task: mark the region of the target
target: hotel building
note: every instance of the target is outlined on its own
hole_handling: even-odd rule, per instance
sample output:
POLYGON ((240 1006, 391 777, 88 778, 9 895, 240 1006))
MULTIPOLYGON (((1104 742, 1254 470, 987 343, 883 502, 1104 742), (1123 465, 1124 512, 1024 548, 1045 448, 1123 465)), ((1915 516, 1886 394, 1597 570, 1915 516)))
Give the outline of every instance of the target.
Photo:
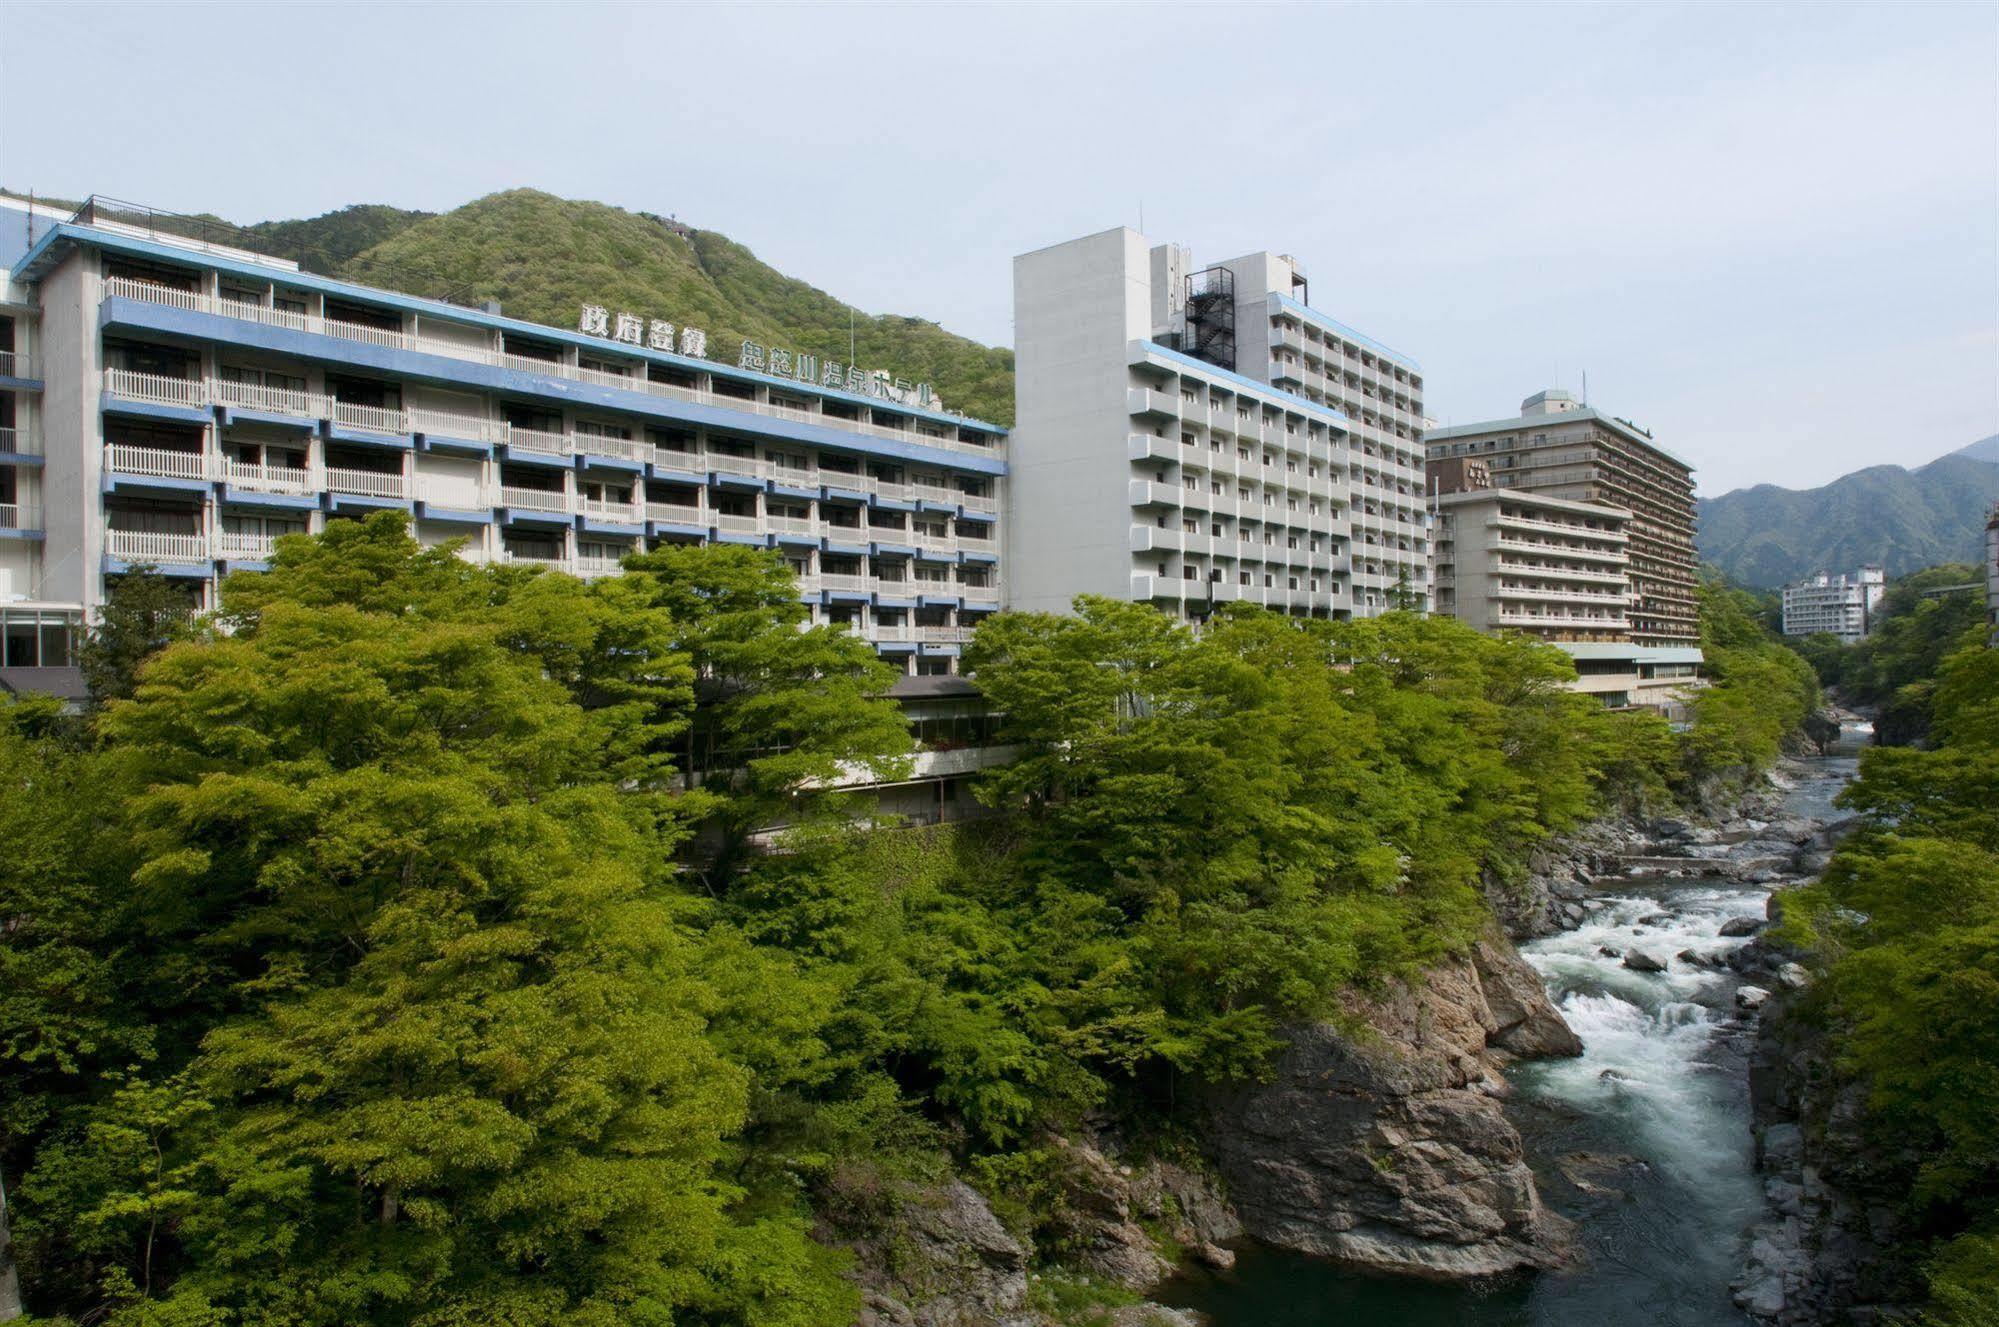
POLYGON ((1844 644, 1853 644, 1865 638, 1871 630, 1873 615, 1885 593, 1885 571, 1879 566, 1864 566, 1854 573, 1834 575, 1821 571, 1782 589, 1782 634, 1799 637, 1822 633, 1834 635, 1844 644))
POLYGON ((1417 364, 1311 308, 1305 274, 1291 257, 1261 253, 1196 270, 1188 251, 1120 227, 1015 258, 1016 413, 1008 488, 1008 604, 1024 610, 1063 611, 1080 592, 1150 603, 1195 621, 1223 602, 1251 602, 1296 615, 1343 617, 1430 606, 1430 561, 1421 436, 1423 381, 1417 364))
POLYGON ((212 607, 219 575, 264 565, 277 537, 386 509, 407 512, 422 543, 461 539, 468 560, 543 567, 587 577, 614 574, 626 553, 663 543, 717 541, 776 549, 791 563, 815 621, 848 625, 912 675, 952 674, 963 640, 1002 601, 1001 521, 1007 433, 856 379, 852 389, 745 367, 691 353, 667 331, 664 349, 312 275, 281 259, 173 234, 89 207, 64 220, 0 211, 0 264, 11 266, 0 307, 0 595, 9 667, 60 667, 115 576, 143 563, 184 584, 195 607, 212 607))
POLYGON ((1621 509, 1505 490, 1475 489, 1441 493, 1435 498, 1436 610, 1485 632, 1518 631, 1553 643, 1630 641, 1627 512, 1621 509))
POLYGON ((1544 391, 1524 400, 1519 417, 1429 430, 1424 434, 1430 460, 1438 462, 1467 457, 1486 461, 1494 488, 1618 508, 1628 512, 1631 639, 1640 646, 1698 646, 1699 634, 1692 470, 1635 425, 1581 405, 1566 391, 1544 391))

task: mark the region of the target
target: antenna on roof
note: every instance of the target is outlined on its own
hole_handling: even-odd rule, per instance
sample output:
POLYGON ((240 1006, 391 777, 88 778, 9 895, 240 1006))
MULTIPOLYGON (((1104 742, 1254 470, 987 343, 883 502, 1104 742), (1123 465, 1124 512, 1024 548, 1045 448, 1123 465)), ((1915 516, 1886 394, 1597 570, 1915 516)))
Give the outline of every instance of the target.
POLYGON ((1581 404, 1587 408, 1588 402, 1587 372, 1584 368, 1581 377, 1581 404))

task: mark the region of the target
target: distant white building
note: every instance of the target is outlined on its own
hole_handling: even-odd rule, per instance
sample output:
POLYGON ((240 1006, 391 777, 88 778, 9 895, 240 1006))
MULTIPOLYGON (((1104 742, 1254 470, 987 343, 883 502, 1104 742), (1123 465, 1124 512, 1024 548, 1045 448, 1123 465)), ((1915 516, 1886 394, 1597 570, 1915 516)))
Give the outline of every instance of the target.
POLYGON ((1798 637, 1823 633, 1832 635, 1849 645, 1868 636, 1875 612, 1885 592, 1885 573, 1880 566, 1866 566, 1851 574, 1819 572, 1782 590, 1783 634, 1798 637))

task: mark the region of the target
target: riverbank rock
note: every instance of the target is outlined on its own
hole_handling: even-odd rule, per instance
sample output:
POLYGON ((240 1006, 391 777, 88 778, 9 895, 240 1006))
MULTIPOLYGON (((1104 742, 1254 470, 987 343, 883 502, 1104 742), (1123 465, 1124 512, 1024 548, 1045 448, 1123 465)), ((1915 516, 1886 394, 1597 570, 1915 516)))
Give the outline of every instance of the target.
POLYGON ((1912 1258, 1897 1252, 1909 1246, 1902 1223, 1905 1199, 1923 1158, 1912 1150, 1888 1151, 1870 1142, 1862 1128, 1870 1086, 1841 1074, 1833 1061, 1821 1016, 1801 1016, 1798 1006, 1810 996, 1783 990, 1765 994, 1750 1069, 1751 1105, 1768 1211, 1753 1233, 1745 1263, 1733 1285, 1736 1305, 1771 1327, 1820 1327, 1824 1324, 1895 1321, 1906 1317, 1910 1302, 1920 1296, 1921 1278, 1912 1258))
POLYGON ((1296 1025, 1269 1081, 1217 1096, 1211 1104, 1210 1146, 1247 1231, 1266 1243, 1377 1271, 1441 1279, 1478 1277, 1525 1268, 1562 1268, 1578 1256, 1567 1222, 1543 1207, 1518 1136, 1493 1097, 1502 1056, 1581 1050, 1533 973, 1501 937, 1489 937, 1472 956, 1433 968, 1424 984, 1348 1001, 1345 1021, 1296 1025))
POLYGON ((1622 957, 1621 966, 1634 971, 1649 973, 1659 973, 1667 970, 1667 962, 1650 950, 1637 946, 1633 946, 1626 949, 1622 957))
POLYGON ((1000 1222, 982 1196, 961 1180, 904 1190, 895 1203, 892 1218, 848 1243, 857 1258, 857 1276, 864 1298, 860 1327, 1043 1327, 1045 1319, 1027 1307, 1029 1251, 1000 1222))
POLYGON ((1167 1278, 1175 1267, 1160 1249, 1160 1237, 1196 1252, 1207 1248, 1232 1263, 1234 1257, 1219 1245, 1243 1234, 1242 1224, 1222 1194, 1219 1179, 1201 1169, 1151 1157, 1136 1165, 1125 1163, 1112 1140, 1100 1137, 1089 1141, 1050 1140, 1062 1159, 1062 1213, 1052 1233, 1065 1262, 1097 1278, 1143 1292, 1167 1278))
POLYGON ((1738 938, 1756 935, 1766 924, 1763 919, 1750 916, 1740 916, 1731 918, 1722 923, 1718 931, 1719 936, 1729 938, 1738 938))

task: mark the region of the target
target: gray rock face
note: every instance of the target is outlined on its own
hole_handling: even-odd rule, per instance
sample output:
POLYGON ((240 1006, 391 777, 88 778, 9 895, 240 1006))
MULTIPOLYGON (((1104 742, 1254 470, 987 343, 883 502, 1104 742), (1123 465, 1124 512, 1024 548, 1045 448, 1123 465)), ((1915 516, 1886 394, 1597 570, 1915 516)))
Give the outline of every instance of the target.
POLYGON ((1324 1023, 1295 1026, 1272 1079, 1215 1100, 1209 1142, 1248 1232, 1267 1243, 1380 1271, 1444 1280, 1566 1265, 1576 1256, 1568 1224, 1542 1206, 1516 1132, 1493 1097, 1504 1085, 1493 1076, 1494 1054, 1579 1053, 1580 1044, 1553 1008, 1532 971, 1503 942, 1491 940, 1470 959, 1435 968, 1422 988, 1349 1003, 1352 1031, 1324 1023))
POLYGON ((1007 1231, 981 1196, 963 1181, 954 1181, 906 1196, 898 1207, 892 1251, 865 1241, 858 1246, 864 1304, 859 1323, 866 1327, 1042 1327, 1042 1316, 1026 1308, 1029 1251, 1007 1231))
POLYGON ((1723 937, 1735 938, 1752 936, 1758 933, 1766 924, 1763 919, 1750 916, 1741 916, 1731 918, 1723 922, 1717 933, 1723 937))

